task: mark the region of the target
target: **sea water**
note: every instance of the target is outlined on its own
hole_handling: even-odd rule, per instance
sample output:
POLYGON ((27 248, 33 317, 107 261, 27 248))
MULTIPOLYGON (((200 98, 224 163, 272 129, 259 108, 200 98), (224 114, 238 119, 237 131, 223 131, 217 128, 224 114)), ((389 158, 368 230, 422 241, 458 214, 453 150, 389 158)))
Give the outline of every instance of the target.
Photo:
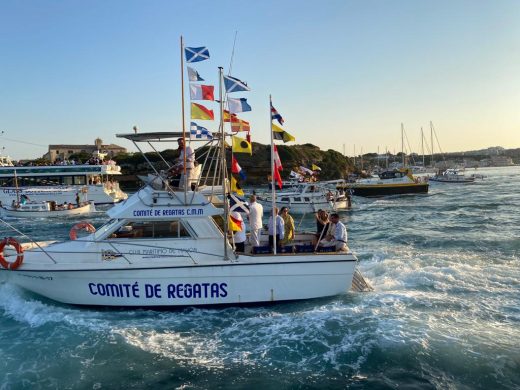
MULTIPOLYGON (((411 195, 369 199, 354 197, 353 210, 340 214, 348 229, 350 247, 359 257, 359 267, 375 291, 367 293, 347 293, 332 298, 252 307, 188 308, 172 311, 87 309, 59 304, 23 291, 8 284, 0 284, 0 389, 37 388, 177 388, 192 389, 215 388, 395 388, 512 389, 520 386, 520 167, 478 170, 487 178, 470 185, 432 183, 429 195, 411 195)), ((36 240, 65 239, 74 220, 42 221, 9 220, 14 226, 36 240)), ((295 217, 296 224, 303 228, 314 229, 313 216, 295 217)), ((3 236, 14 234, 2 225, 0 232, 3 236)), ((99 227, 104 217, 91 219, 99 227)))

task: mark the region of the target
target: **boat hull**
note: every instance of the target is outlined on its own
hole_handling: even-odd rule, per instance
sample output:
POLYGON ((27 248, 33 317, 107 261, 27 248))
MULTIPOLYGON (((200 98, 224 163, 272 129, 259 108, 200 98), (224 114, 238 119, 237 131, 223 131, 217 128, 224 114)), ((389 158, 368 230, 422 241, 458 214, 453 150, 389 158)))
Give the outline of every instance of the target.
POLYGON ((354 185, 350 187, 352 195, 367 197, 372 197, 394 195, 410 194, 427 193, 429 187, 428 183, 409 183, 411 184, 397 185, 354 185))
MULTIPOLYGON (((4 279, 29 291, 62 303, 79 305, 125 307, 165 307, 257 303, 307 299, 332 296, 344 293, 350 289, 357 261, 354 255, 346 253, 326 256, 322 260, 296 259, 280 262, 263 262, 262 257, 256 258, 260 261, 238 261, 215 265, 122 269, 57 270, 53 271, 25 270, 20 269, 14 271, 0 270, 0 280, 4 279)), ((292 257, 279 256, 279 260, 292 257)))
POLYGON ((29 211, 12 209, 8 209, 4 207, 0 209, 0 213, 3 217, 24 218, 60 218, 75 217, 84 215, 88 215, 92 213, 96 212, 95 205, 91 203, 86 205, 79 207, 71 209, 50 211, 29 211))
POLYGON ((474 183, 475 179, 474 178, 456 179, 451 179, 433 178, 433 177, 429 179, 430 182, 443 183, 462 184, 474 183))

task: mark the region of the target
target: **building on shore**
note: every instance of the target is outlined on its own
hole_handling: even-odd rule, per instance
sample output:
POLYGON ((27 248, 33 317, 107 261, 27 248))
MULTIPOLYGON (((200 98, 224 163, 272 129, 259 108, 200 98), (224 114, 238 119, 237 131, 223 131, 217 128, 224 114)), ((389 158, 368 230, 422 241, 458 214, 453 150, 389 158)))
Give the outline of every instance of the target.
POLYGON ((496 156, 491 156, 491 160, 492 166, 509 166, 514 165, 512 158, 508 156, 502 155, 498 155, 496 156))
POLYGON ((54 163, 57 160, 67 160, 71 155, 81 153, 86 153, 90 155, 97 154, 103 154, 111 158, 120 153, 126 153, 128 149, 114 144, 105 145, 101 139, 97 138, 92 145, 80 145, 60 144, 50 145, 47 153, 42 158, 47 159, 54 163))

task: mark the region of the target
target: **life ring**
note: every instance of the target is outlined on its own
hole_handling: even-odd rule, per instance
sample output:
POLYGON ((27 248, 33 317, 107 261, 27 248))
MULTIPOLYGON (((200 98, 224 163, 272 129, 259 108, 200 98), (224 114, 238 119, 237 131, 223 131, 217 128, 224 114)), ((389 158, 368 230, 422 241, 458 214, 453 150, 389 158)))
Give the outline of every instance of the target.
POLYGON ((23 254, 24 250, 20 243, 14 238, 10 237, 3 239, 0 243, 0 263, 4 269, 15 270, 20 267, 23 262, 24 256, 23 254), (6 245, 14 247, 17 253, 16 261, 12 262, 8 262, 5 258, 3 252, 6 245))
POLYGON ((77 232, 81 230, 84 230, 90 233, 95 233, 96 229, 93 225, 88 222, 84 221, 83 221, 74 225, 71 229, 69 233, 69 236, 71 240, 76 240, 77 238, 77 232))

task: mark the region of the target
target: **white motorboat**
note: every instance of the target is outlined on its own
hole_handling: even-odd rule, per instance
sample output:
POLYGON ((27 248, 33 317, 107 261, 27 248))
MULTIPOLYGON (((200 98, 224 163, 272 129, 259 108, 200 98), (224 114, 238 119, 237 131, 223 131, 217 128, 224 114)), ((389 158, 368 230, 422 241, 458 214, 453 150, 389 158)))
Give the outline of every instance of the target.
POLYGON ((44 202, 30 202, 23 204, 17 204, 14 206, 1 206, 0 210, 0 214, 3 217, 30 218, 42 218, 65 217, 74 217, 88 215, 97 211, 93 202, 85 202, 79 205, 66 204, 62 205, 58 205, 53 201, 46 201, 44 202))
MULTIPOLYGON (((80 239, 61 242, 35 243, 24 251, 21 245, 11 237, 0 242, 0 279, 42 296, 64 303, 80 305, 123 307, 169 307, 191 305, 212 305, 272 302, 316 298, 342 294, 350 290, 357 262, 356 256, 350 252, 316 252, 312 242, 313 234, 297 234, 290 250, 282 254, 272 254, 268 248, 266 235, 261 236, 261 246, 252 251, 247 245, 243 254, 235 253, 228 237, 219 226, 219 219, 227 232, 226 206, 218 209, 203 193, 189 189, 173 190, 167 184, 163 190, 146 186, 107 212, 111 219, 96 231, 80 239), (10 255, 3 249, 12 245, 17 252, 10 255)), ((149 137, 144 133, 120 136, 135 141, 150 142, 157 138, 156 134, 149 137)), ((75 239, 78 228, 94 229, 89 223, 81 223, 72 228, 71 237, 75 239)), ((179 138, 179 133, 170 133, 173 139, 179 138)))
MULTIPOLYGON (((236 254, 213 219, 224 211, 215 207, 200 193, 188 192, 189 204, 184 203, 183 194, 154 190, 148 186, 108 211, 111 220, 95 232, 82 239, 40 245, 6 258, 23 258, 17 269, 0 269, 0 278, 37 294, 60 302, 81 305, 95 305, 125 307, 140 306, 171 306, 231 304, 280 301, 323 297, 341 294, 350 289, 357 259, 351 252, 267 254, 236 254)), ((310 237, 298 244, 310 244, 310 237)), ((2 251, 6 242, 0 244, 2 251)))
MULTIPOLYGON (((351 208, 351 203, 350 194, 344 190, 343 185, 345 181, 341 179, 321 182, 291 182, 290 187, 283 191, 276 192, 276 203, 281 207, 286 206, 290 208, 291 213, 298 214, 314 213, 321 209, 331 211, 347 210, 351 208)), ((258 200, 263 206, 265 210, 271 210, 272 205, 271 198, 271 194, 258 195, 258 200)))
POLYGON ((473 183, 475 180, 475 176, 466 176, 460 173, 458 169, 446 169, 445 171, 438 174, 434 176, 429 178, 429 181, 435 182, 460 184, 473 183))

